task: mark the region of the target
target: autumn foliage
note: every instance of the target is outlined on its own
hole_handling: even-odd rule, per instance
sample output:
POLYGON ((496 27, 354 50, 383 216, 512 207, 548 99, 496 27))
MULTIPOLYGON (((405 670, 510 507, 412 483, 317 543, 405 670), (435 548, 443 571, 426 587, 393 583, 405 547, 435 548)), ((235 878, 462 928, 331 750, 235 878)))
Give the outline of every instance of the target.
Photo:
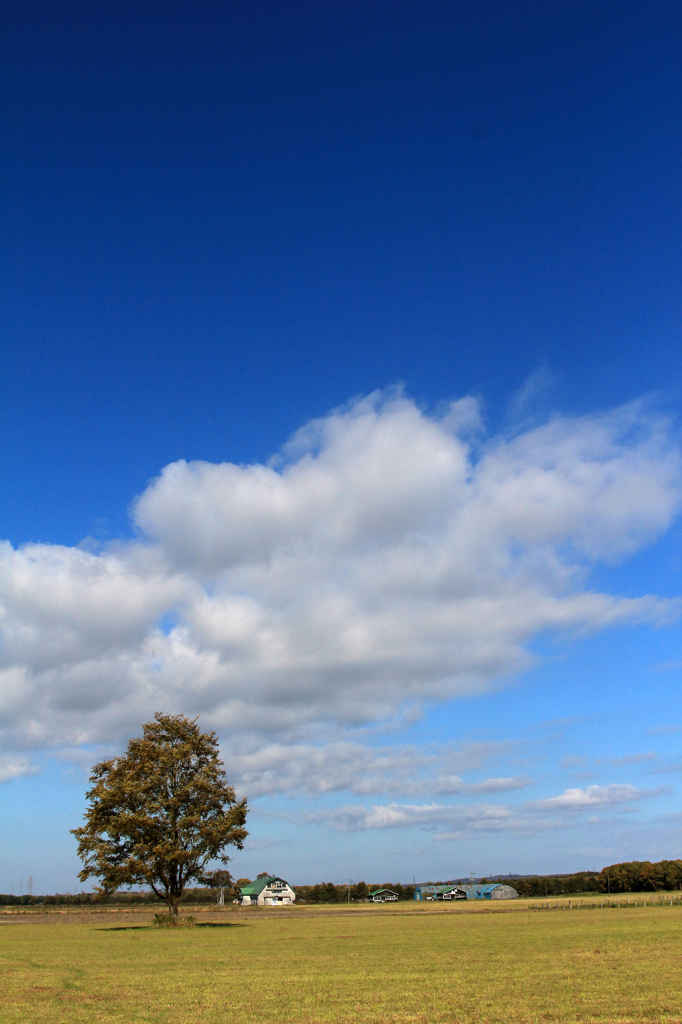
POLYGON ((148 885, 158 898, 166 902, 171 919, 177 920, 177 903, 189 881, 211 885, 210 862, 217 860, 226 864, 225 848, 231 844, 241 849, 248 833, 244 827, 247 810, 247 800, 237 800, 233 787, 228 785, 215 733, 202 733, 194 719, 157 713, 153 721, 143 725, 143 736, 130 740, 124 755, 98 763, 93 768, 84 825, 72 831, 78 840, 78 852, 85 866, 79 876, 82 882, 93 875, 100 880, 99 894, 104 898, 124 886, 148 885))

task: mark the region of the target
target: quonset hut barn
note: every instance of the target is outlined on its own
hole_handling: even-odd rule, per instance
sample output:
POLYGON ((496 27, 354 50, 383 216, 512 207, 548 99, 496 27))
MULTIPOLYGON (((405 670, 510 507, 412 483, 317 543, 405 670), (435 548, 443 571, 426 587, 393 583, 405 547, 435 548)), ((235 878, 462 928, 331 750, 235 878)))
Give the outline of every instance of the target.
POLYGON ((484 884, 470 883, 462 886, 467 895, 467 899, 515 899, 518 895, 517 891, 512 887, 507 884, 501 883, 494 883, 484 884))
POLYGON ((468 884, 428 885, 416 886, 414 896, 414 900, 431 899, 441 900, 464 899, 470 900, 487 899, 515 899, 518 895, 515 889, 507 884, 497 883, 466 883, 468 884))

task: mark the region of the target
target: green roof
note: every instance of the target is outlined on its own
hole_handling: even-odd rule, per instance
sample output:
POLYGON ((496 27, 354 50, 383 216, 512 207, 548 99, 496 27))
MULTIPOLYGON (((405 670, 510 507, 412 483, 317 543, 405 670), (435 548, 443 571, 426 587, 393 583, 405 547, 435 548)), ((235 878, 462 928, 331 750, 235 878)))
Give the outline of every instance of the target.
POLYGON ((380 894, 380 893, 389 892, 395 895, 398 895, 395 890, 384 887, 385 888, 378 889, 371 892, 369 894, 370 897, 380 894))
POLYGON ((280 881, 288 885, 285 881, 277 876, 265 876, 257 879, 245 886, 240 887, 241 896, 255 896, 259 895, 267 885, 274 881, 280 881))

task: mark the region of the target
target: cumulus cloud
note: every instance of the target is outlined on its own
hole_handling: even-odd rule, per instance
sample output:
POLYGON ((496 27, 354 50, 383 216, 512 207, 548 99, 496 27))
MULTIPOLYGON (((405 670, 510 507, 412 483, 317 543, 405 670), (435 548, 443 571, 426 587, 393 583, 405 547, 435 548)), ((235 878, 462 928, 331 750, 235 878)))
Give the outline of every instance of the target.
POLYGON ((440 841, 462 838, 468 834, 487 832, 507 832, 534 834, 565 824, 565 812, 593 812, 596 808, 606 809, 658 796, 667 791, 663 787, 656 790, 643 790, 631 785, 612 784, 607 786, 591 786, 584 789, 569 789, 562 794, 543 801, 527 802, 511 807, 504 805, 485 803, 453 804, 434 803, 412 804, 394 802, 369 806, 350 805, 330 810, 322 810, 310 815, 310 820, 330 823, 339 831, 359 831, 417 827, 435 832, 434 839, 440 841))
POLYGON ((29 774, 34 774, 38 772, 37 766, 31 765, 27 758, 7 755, 0 756, 0 783, 7 782, 29 774))
POLYGON ((441 826, 459 825, 460 829, 467 828, 474 831, 501 831, 508 830, 513 821, 513 813, 508 807, 492 805, 479 805, 466 807, 444 805, 435 803, 416 805, 391 803, 387 805, 375 805, 368 808, 360 806, 348 806, 332 811, 318 813, 318 818, 329 820, 339 831, 356 831, 394 828, 417 827, 432 829, 441 826))
MULTIPOLYGON (((637 403, 596 416, 561 417, 505 435, 485 437, 476 400, 465 398, 432 415, 396 391, 365 397, 304 426, 268 464, 245 465, 176 462, 166 467, 134 504, 135 542, 108 545, 100 552, 38 544, 0 547, 0 703, 5 743, 13 748, 110 742, 128 734, 159 708, 202 715, 202 723, 225 734, 252 730, 290 738, 305 725, 331 721, 342 727, 385 719, 416 705, 484 692, 533 662, 528 647, 539 634, 572 634, 635 621, 661 622, 677 613, 677 604, 651 596, 624 598, 589 588, 589 569, 596 562, 621 560, 664 532, 679 509, 682 492, 681 456, 666 418, 637 403)), ((319 756, 308 750, 300 764, 319 756)))
POLYGON ((253 797, 276 793, 312 795, 344 791, 360 795, 383 794, 407 795, 427 792, 434 794, 479 794, 517 791, 531 785, 532 780, 524 776, 495 777, 466 782, 459 773, 479 769, 486 762, 508 752, 512 743, 468 743, 457 749, 443 746, 422 748, 411 745, 396 745, 373 747, 357 742, 346 741, 315 745, 278 743, 258 745, 248 752, 236 753, 231 750, 227 758, 228 773, 239 789, 253 797))
POLYGON ((583 788, 573 788, 565 790, 563 794, 548 799, 536 805, 551 810, 581 810, 627 803, 661 795, 662 789, 644 790, 631 785, 612 784, 607 786, 593 785, 583 788))

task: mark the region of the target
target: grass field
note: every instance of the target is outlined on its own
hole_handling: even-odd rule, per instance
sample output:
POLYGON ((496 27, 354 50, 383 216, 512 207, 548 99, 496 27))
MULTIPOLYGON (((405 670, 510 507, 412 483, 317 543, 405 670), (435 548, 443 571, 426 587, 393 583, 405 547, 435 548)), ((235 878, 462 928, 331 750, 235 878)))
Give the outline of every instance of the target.
POLYGON ((143 926, 150 914, 30 914, 0 915, 0 1021, 60 1024, 64 1022, 171 1022, 175 1024, 312 1022, 415 1022, 465 1024, 471 1022, 682 1021, 682 907, 538 911, 516 903, 493 907, 409 905, 356 908, 302 907, 269 911, 241 907, 199 916, 197 928, 157 931, 143 926))

